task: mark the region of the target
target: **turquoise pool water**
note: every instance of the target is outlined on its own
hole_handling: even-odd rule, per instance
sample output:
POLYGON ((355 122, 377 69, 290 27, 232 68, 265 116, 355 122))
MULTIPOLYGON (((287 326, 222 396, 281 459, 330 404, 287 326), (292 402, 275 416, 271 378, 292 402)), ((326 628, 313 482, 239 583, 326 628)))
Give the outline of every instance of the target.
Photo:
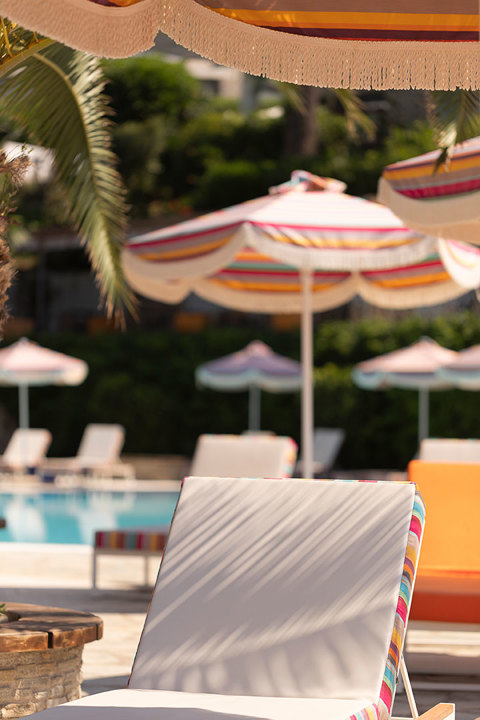
POLYGON ((57 543, 92 544, 95 530, 120 529, 130 527, 154 527, 169 523, 172 517, 178 495, 174 492, 131 492, 81 491, 74 491, 39 493, 0 493, 0 516, 7 519, 7 528, 0 531, 0 542, 57 543))

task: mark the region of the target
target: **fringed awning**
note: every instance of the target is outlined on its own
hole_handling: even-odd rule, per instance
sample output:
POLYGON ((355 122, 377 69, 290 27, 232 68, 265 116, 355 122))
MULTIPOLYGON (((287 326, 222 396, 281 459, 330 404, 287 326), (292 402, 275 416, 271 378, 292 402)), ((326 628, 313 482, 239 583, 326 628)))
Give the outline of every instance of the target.
POLYGON ((436 151, 390 165, 384 169, 378 191, 379 200, 388 206, 409 226, 431 235, 480 244, 480 138, 477 137, 455 146, 446 162, 439 164, 440 151, 436 151))
MULTIPOLYGON (((154 279, 155 265, 146 263, 142 266, 132 264, 128 248, 124 254, 124 268, 128 281, 136 292, 159 301, 176 304, 193 292, 207 300, 235 310, 257 313, 301 313, 303 303, 301 274, 298 269, 274 260, 250 247, 245 247, 238 253, 230 264, 209 276, 168 281, 158 276, 154 279)), ((384 308, 401 309, 439 304, 459 297, 467 292, 469 288, 461 286, 454 281, 437 253, 422 261, 382 270, 356 272, 314 271, 312 282, 312 307, 315 312, 325 311, 343 305, 358 295, 371 304, 384 308)))
POLYGON ((157 33, 161 30, 178 43, 211 60, 252 74, 298 84, 363 89, 429 89, 480 88, 479 8, 478 0, 380 0, 215 0, 0 0, 0 13, 26 27, 75 47, 101 56, 124 57, 151 48, 157 33))

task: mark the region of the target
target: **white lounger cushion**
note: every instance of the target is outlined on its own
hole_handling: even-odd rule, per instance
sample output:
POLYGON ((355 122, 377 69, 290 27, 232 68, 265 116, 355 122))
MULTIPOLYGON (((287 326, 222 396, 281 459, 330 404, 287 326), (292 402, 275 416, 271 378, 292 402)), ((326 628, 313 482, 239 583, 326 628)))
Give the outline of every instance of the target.
POLYGON ((480 440, 474 439, 427 438, 422 441, 420 447, 419 460, 430 462, 463 463, 480 463, 480 440))
POLYGON ((44 458, 52 439, 51 433, 45 429, 39 429, 25 428, 15 430, 1 459, 3 465, 13 469, 18 469, 38 466, 44 458))
POLYGON ((378 700, 393 627, 414 500, 413 484, 202 478, 185 479, 156 588, 132 672, 130 688, 273 697, 334 698, 378 700))
POLYGON ((81 440, 76 458, 80 464, 85 464, 92 465, 106 463, 110 463, 118 461, 125 439, 125 430, 121 425, 115 424, 88 424, 85 429, 81 440))
POLYGON ((143 690, 123 689, 93 695, 37 714, 38 720, 216 720, 348 720, 349 717, 365 708, 366 704, 363 700, 326 700, 297 698, 253 697, 143 690))
POLYGON ((190 474, 198 476, 234 477, 277 478, 290 476, 296 459, 296 445, 291 438, 278 436, 250 435, 243 436, 227 435, 202 435, 198 439, 194 455, 190 474))

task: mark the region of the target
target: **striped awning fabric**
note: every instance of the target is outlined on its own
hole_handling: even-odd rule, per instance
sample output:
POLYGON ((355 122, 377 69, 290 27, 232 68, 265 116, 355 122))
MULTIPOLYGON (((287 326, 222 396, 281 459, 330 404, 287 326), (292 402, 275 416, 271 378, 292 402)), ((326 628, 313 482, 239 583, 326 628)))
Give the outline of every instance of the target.
POLYGON ((130 528, 121 530, 95 531, 94 547, 99 548, 113 550, 121 550, 140 551, 156 553, 162 553, 164 549, 168 534, 168 526, 156 529, 140 529, 130 528))
POLYGON ((128 56, 151 47, 158 32, 163 31, 177 42, 205 57, 250 73, 301 84, 337 87, 370 88, 424 88, 451 89, 457 87, 478 88, 480 84, 479 33, 479 0, 378 0, 225 0, 0 0, 0 13, 25 26, 77 48, 105 56, 128 56))
POLYGON ((428 234, 480 244, 480 138, 477 137, 455 146, 447 162, 439 164, 439 151, 429 153, 404 161, 396 163, 385 168, 379 184, 379 199, 386 204, 408 225, 428 234))
MULTIPOLYGON (((447 272, 438 255, 434 254, 423 261, 381 270, 355 272, 315 271, 313 278, 313 306, 316 311, 331 309, 349 301, 358 295, 371 304, 383 307, 400 309, 424 305, 432 305, 463 295, 465 290, 456 284, 447 272)), ((193 290, 206 299, 234 309, 255 312, 300 312, 302 304, 301 282, 300 273, 293 267, 277 263, 248 247, 237 255, 232 264, 212 276, 194 283, 193 290)))
MULTIPOLYGON (((157 300, 169 303, 181 302, 191 291, 210 301, 235 310, 258 313, 300 313, 303 305, 301 277, 299 269, 277 261, 250 247, 244 247, 227 266, 210 275, 174 281, 157 280, 127 271, 128 279, 137 292, 157 300)), ((381 270, 365 271, 313 271, 312 298, 313 309, 317 312, 332 309, 348 302, 358 295, 370 303, 382 307, 400 309, 438 304, 458 297, 468 291, 453 280, 438 254, 434 253, 425 260, 381 270)))

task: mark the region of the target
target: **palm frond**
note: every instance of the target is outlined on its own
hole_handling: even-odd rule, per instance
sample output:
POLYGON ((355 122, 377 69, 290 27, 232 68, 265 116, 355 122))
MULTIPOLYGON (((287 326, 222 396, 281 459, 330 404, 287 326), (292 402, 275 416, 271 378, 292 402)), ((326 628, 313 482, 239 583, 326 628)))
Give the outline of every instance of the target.
POLYGON ((271 81, 271 83, 279 93, 286 106, 295 110, 305 115, 307 111, 302 93, 302 86, 294 85, 296 84, 277 81, 271 81))
POLYGON ((4 151, 0 151, 0 333, 8 316, 7 306, 7 293, 14 275, 9 246, 6 239, 10 214, 14 211, 13 200, 16 190, 22 182, 29 165, 28 157, 24 154, 12 159, 8 159, 4 151))
POLYGON ((55 43, 49 47, 29 55, 4 77, 0 77, 0 114, 21 124, 33 142, 53 150, 55 154, 57 179, 64 192, 70 219, 86 247, 108 312, 122 317, 124 308, 132 312, 134 308, 132 296, 122 272, 120 255, 126 233, 126 210, 123 185, 115 166, 115 157, 110 149, 109 110, 103 93, 104 81, 99 63, 96 59, 55 43))
POLYGON ((480 134, 480 96, 476 91, 458 90, 447 92, 436 91, 429 93, 427 104, 429 118, 434 130, 435 136, 441 152, 437 163, 437 167, 448 161, 450 153, 454 145, 480 134))
POLYGON ((357 95, 355 91, 348 89, 335 89, 331 91, 342 108, 344 112, 347 123, 347 128, 350 138, 357 141, 361 132, 370 141, 375 135, 376 126, 374 121, 365 111, 365 107, 361 98, 357 95))
POLYGON ((54 41, 37 35, 36 33, 29 31, 0 16, 0 78, 13 70, 17 64, 21 63, 29 56, 51 45, 54 41))

